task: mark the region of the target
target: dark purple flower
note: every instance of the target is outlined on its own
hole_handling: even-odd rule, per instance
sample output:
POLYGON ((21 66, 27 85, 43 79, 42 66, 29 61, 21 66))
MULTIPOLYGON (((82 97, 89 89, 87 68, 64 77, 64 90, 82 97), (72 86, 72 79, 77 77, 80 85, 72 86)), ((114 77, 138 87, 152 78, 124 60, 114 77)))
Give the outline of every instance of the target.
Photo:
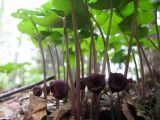
POLYGON ((115 92, 119 92, 123 90, 124 90, 128 83, 128 80, 123 74, 119 73, 110 73, 108 83, 110 90, 114 93, 115 92))
POLYGON ((99 74, 93 74, 89 76, 87 80, 87 86, 89 90, 93 92, 93 93, 97 95, 105 88, 106 84, 105 79, 105 75, 99 74))
POLYGON ((68 95, 69 87, 67 83, 65 81, 61 80, 56 80, 52 82, 50 86, 50 89, 53 94, 53 96, 57 99, 62 99, 68 95))
POLYGON ((34 95, 39 97, 40 95, 41 97, 42 92, 42 88, 38 86, 35 86, 33 89, 33 93, 34 95))

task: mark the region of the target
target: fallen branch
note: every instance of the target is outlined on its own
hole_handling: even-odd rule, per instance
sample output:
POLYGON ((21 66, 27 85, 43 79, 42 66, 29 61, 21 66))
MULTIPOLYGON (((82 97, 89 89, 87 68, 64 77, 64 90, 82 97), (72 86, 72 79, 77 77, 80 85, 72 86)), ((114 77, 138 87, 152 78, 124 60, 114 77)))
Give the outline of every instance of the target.
MULTIPOLYGON (((26 86, 15 89, 8 92, 7 92, 0 94, 0 102, 1 100, 2 99, 9 96, 13 95, 19 92, 25 91, 25 90, 33 88, 35 86, 42 84, 44 80, 42 80, 38 82, 37 83, 26 86)), ((55 78, 55 76, 49 76, 46 80, 46 82, 51 80, 55 78)))

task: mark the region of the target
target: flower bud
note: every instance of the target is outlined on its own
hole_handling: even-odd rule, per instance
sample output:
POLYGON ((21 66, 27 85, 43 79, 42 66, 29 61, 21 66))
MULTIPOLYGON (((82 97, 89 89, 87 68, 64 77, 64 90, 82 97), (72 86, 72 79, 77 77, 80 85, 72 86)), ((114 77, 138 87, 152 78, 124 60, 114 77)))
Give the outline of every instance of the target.
POLYGON ((39 97, 40 95, 41 97, 42 91, 41 87, 37 86, 36 85, 33 89, 33 93, 34 95, 39 97))
POLYGON ((106 84, 105 79, 105 75, 99 74, 93 74, 89 76, 87 82, 87 86, 89 90, 93 92, 93 93, 97 95, 105 88, 106 84))
POLYGON ((65 81, 61 80, 56 80, 52 82, 50 86, 50 89, 53 94, 53 96, 57 99, 62 99, 67 96, 69 90, 69 86, 68 85, 65 81))

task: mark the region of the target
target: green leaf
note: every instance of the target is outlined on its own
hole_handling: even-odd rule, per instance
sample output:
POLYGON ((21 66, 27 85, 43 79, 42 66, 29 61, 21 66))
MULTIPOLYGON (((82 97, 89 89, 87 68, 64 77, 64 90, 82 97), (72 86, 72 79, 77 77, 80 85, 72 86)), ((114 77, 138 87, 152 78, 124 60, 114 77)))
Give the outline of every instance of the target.
MULTIPOLYGON (((142 11, 138 13, 137 20, 138 23, 137 23, 139 27, 149 23, 153 21, 154 19, 153 13, 152 12, 144 11, 142 13, 142 11), (148 19, 145 19, 146 18, 148 19)), ((133 16, 133 14, 132 14, 128 16, 122 20, 119 24, 119 26, 122 31, 126 33, 129 33, 131 27, 133 16)))
POLYGON ((63 37, 62 33, 61 33, 57 31, 53 31, 50 38, 49 42, 52 43, 56 44, 57 45, 58 44, 62 44, 62 37, 63 37))
POLYGON ((11 14, 13 17, 14 17, 26 20, 30 19, 30 17, 34 15, 42 16, 45 14, 39 11, 33 10, 28 10, 21 8, 17 10, 18 11, 11 14))
POLYGON ((52 11, 58 15, 62 17, 64 16, 64 12, 62 10, 52 9, 50 10, 52 11))
POLYGON ((139 38, 143 38, 147 36, 149 33, 149 31, 147 27, 140 27, 139 29, 138 27, 139 38))
POLYGON ((98 40, 95 41, 95 44, 97 52, 103 52, 104 50, 104 45, 103 41, 101 37, 99 37, 98 40))
POLYGON ((86 29, 81 29, 81 30, 78 34, 79 39, 83 40, 84 39, 90 37, 90 32, 86 29))
POLYGON ((100 12, 97 16, 96 14, 96 19, 100 26, 102 26, 104 23, 105 25, 105 23, 109 17, 108 13, 106 12, 102 12, 104 11, 100 12))
POLYGON ((45 16, 41 17, 43 16, 33 16, 33 18, 32 18, 35 23, 42 26, 50 28, 62 27, 62 18, 57 15, 57 14, 53 12, 51 12, 47 13, 45 16))
POLYGON ((125 62, 127 56, 126 56, 124 52, 126 51, 122 49, 114 53, 113 57, 111 59, 112 62, 115 63, 121 63, 125 62))
POLYGON ((9 73, 10 73, 15 70, 18 70, 19 68, 19 70, 24 68, 26 65, 30 65, 30 63, 26 62, 24 63, 17 63, 19 64, 12 63, 8 63, 0 66, 0 72, 9 73))
POLYGON ((124 6, 119 9, 118 10, 118 11, 116 11, 119 16, 119 11, 121 14, 124 18, 132 14, 133 14, 134 10, 134 2, 129 2, 128 4, 124 6))
POLYGON ((97 0, 88 0, 88 3, 93 3, 97 2, 97 0))
POLYGON ((112 8, 118 8, 122 7, 127 4, 127 3, 131 1, 132 0, 97 0, 97 2, 95 3, 91 3, 89 4, 91 8, 97 9, 100 10, 106 10, 111 9, 111 5, 112 3, 112 8))
POLYGON ((22 20, 18 25, 18 29, 23 33, 30 35, 33 35, 34 33, 35 28, 33 24, 30 20, 22 20))
MULTIPOLYGON (((88 21, 89 15, 88 11, 84 8, 84 4, 82 0, 74 0, 74 9, 76 18, 77 26, 78 30, 80 28, 87 28, 88 26, 88 21)), ((65 16, 66 16, 67 22, 67 26, 68 28, 72 28, 72 20, 71 13, 70 0, 52 0, 54 8, 58 10, 62 10, 63 11, 65 16)))
MULTIPOLYGON (((123 19, 116 14, 115 13, 114 11, 113 13, 112 20, 111 29, 111 33, 109 34, 113 35, 118 33, 121 32, 120 28, 118 26, 118 22, 119 24, 122 20, 123 19)), ((105 34, 107 35, 109 23, 109 19, 106 19, 108 20, 104 23, 106 24, 103 24, 102 28, 105 34)))
POLYGON ((44 3, 41 7, 43 10, 48 11, 52 9, 53 7, 52 0, 47 1, 49 2, 44 3))

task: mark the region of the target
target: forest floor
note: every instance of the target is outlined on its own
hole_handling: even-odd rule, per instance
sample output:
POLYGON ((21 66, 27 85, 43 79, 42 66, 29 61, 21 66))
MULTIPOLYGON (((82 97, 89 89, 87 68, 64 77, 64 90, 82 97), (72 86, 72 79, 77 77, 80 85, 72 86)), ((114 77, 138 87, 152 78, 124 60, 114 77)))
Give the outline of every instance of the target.
MULTIPOLYGON (((16 94, 12 96, 6 98, 1 101, 0 102, 0 120, 23 120, 25 117, 25 115, 28 111, 29 101, 29 97, 31 93, 30 91, 32 90, 26 90, 28 91, 24 91, 16 94)), ((2 94, 2 91, 1 92, 2 94)))
MULTIPOLYGON (((48 100, 46 101, 41 97, 37 97, 33 95, 32 90, 28 89, 30 90, 23 91, 11 96, 1 100, 0 103, 0 120, 42 120, 40 119, 47 115, 47 111, 46 110, 51 113, 56 110, 56 100, 50 95, 48 96, 48 100)), ((59 101, 59 106, 63 106, 62 101, 59 101)), ((5 92, 7 91, 0 91, 0 95, 1 94, 5 92)), ((51 117, 55 116, 56 115, 51 115, 51 117)))

